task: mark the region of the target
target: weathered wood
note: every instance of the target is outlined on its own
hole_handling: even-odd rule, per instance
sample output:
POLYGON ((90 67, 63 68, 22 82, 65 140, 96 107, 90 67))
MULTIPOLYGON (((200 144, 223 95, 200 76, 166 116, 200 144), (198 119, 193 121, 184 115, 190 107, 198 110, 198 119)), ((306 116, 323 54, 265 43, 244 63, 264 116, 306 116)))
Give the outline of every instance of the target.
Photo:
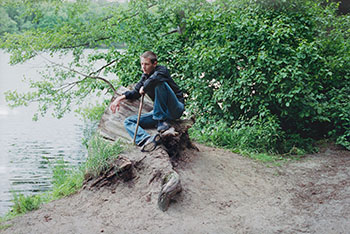
MULTIPOLYGON (((109 168, 108 168, 96 178, 86 178, 86 188, 99 188, 113 184, 120 180, 126 181, 139 176, 135 176, 134 173, 150 175, 150 178, 147 180, 151 190, 150 194, 157 194, 158 207, 163 211, 167 210, 171 199, 182 190, 179 174, 174 170, 172 162, 180 157, 182 152, 188 148, 197 149, 191 141, 188 134, 188 130, 194 123, 194 118, 186 120, 178 120, 170 123, 172 127, 168 130, 161 134, 162 143, 154 151, 147 153, 131 153, 128 155, 126 151, 120 156, 118 160, 111 163, 109 168)), ((99 124, 97 132, 106 139, 113 141, 118 139, 131 143, 131 139, 124 127, 124 121, 127 117, 137 114, 139 107, 139 100, 134 101, 124 100, 120 106, 120 110, 113 114, 108 106, 105 111, 99 124)), ((153 108, 153 104, 151 100, 145 96, 142 113, 150 112, 153 108)), ((117 95, 122 95, 127 89, 122 87, 117 90, 117 95)), ((146 129, 152 135, 156 133, 156 129, 146 129)), ((110 101, 113 101, 115 97, 110 101)))
MULTIPOLYGON (((137 114, 139 107, 139 100, 129 101, 131 100, 124 100, 120 105, 120 110, 113 114, 109 107, 107 107, 104 113, 101 118, 98 128, 97 132, 103 137, 110 140, 114 141, 118 139, 122 139, 126 142, 131 142, 130 136, 129 136, 124 127, 124 122, 125 118, 129 117, 129 116, 137 114)), ((143 106, 142 113, 150 112, 153 108, 153 103, 149 98, 145 97, 143 106)), ((117 96, 119 96, 123 93, 129 89, 123 88, 125 87, 120 87, 117 91, 117 96)), ((111 101, 115 99, 114 96, 111 101)))

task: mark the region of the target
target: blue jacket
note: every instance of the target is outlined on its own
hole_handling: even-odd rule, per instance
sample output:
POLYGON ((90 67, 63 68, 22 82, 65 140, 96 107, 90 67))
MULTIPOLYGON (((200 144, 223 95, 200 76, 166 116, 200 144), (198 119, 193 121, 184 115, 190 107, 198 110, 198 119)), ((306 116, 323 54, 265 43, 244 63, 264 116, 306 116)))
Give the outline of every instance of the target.
POLYGON ((163 82, 167 82, 168 84, 174 92, 176 96, 180 102, 184 103, 184 99, 183 94, 179 87, 174 81, 171 77, 170 74, 169 70, 164 66, 157 65, 152 74, 148 75, 144 73, 142 74, 141 79, 136 85, 134 89, 130 91, 125 91, 127 92, 123 93, 126 97, 126 99, 137 99, 142 95, 138 94, 140 89, 143 85, 145 93, 154 101, 155 95, 155 88, 159 83, 163 82))

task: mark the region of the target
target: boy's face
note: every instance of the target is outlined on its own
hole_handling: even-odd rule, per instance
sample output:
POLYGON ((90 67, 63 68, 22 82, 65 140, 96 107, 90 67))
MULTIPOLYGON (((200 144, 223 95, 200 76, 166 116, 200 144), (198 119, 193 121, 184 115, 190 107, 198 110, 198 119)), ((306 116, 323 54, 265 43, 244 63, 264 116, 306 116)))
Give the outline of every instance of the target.
POLYGON ((152 72, 155 68, 157 64, 157 61, 155 61, 152 65, 150 58, 145 58, 141 57, 141 68, 143 72, 143 73, 148 74, 152 73, 152 72))

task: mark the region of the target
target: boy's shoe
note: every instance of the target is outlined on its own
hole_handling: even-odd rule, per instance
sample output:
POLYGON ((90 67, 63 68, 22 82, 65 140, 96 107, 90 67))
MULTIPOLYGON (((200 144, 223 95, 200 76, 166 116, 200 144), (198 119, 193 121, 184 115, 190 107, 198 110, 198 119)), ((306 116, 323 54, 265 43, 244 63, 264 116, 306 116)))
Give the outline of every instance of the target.
POLYGON ((144 144, 141 149, 141 152, 150 152, 154 150, 159 143, 160 145, 161 139, 161 138, 159 134, 157 134, 149 138, 148 139, 144 144))
POLYGON ((151 138, 151 136, 147 136, 141 140, 137 145, 140 147, 141 147, 146 143, 149 138, 151 138))
POLYGON ((169 129, 170 128, 170 124, 168 122, 164 121, 158 121, 157 131, 162 133, 163 132, 169 129))

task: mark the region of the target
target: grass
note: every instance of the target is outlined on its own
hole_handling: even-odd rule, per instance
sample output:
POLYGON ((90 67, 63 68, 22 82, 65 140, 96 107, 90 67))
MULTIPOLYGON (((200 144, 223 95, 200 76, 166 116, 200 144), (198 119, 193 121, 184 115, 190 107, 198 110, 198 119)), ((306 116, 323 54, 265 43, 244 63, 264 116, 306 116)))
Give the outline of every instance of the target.
POLYGON ((109 163, 115 159, 117 159, 119 155, 122 151, 123 149, 122 145, 120 141, 115 142, 117 143, 112 144, 102 138, 96 135, 91 138, 89 148, 88 147, 89 156, 85 164, 85 167, 86 173, 96 176, 98 175, 108 167, 109 163))
POLYGON ((255 123, 248 125, 241 125, 237 124, 236 128, 232 128, 219 121, 215 124, 209 125, 203 128, 194 127, 189 130, 191 138, 199 142, 212 147, 217 147, 227 149, 233 152, 253 159, 262 162, 278 166, 280 163, 292 160, 296 160, 300 158, 300 156, 305 154, 305 151, 296 147, 291 147, 289 152, 281 154, 269 151, 272 148, 277 148, 279 144, 278 140, 279 138, 278 131, 272 126, 266 125, 263 123, 255 123))
MULTIPOLYGON (((96 176, 106 169, 109 163, 113 160, 117 158, 124 148, 121 142, 118 141, 113 143, 107 141, 96 135, 95 135, 90 139, 90 143, 88 147, 88 157, 85 163, 78 167, 69 166, 64 160, 57 160, 52 168, 53 172, 53 177, 52 181, 53 187, 52 191, 51 191, 36 195, 31 195, 27 196, 13 192, 13 200, 14 204, 10 212, 8 212, 5 216, 0 218, 0 223, 13 218, 13 217, 24 214, 30 211, 38 209, 43 204, 75 193, 81 189, 86 173, 90 175, 96 176)), ((6 224, 0 224, 0 230, 10 227, 6 224)))
POLYGON ((19 214, 26 213, 29 211, 35 210, 39 208, 41 204, 45 201, 44 196, 39 195, 31 196, 26 196, 22 194, 18 194, 14 192, 12 192, 13 196, 13 200, 14 204, 12 207, 12 211, 10 211, 14 214, 19 214))
POLYGON ((2 223, 12 218, 9 216, 9 214, 4 215, 6 216, 0 217, 0 231, 2 230, 6 230, 8 228, 12 226, 12 224, 4 224, 2 223))
MULTIPOLYGON (((13 225, 9 224, 6 224, 4 225, 0 225, 0 230, 5 230, 13 225)), ((1 219, 0 222, 2 222, 1 219)))
POLYGON ((53 190, 50 192, 51 200, 53 200, 70 195, 75 193, 82 187, 84 179, 84 172, 82 167, 76 168, 71 167, 67 166, 64 162, 60 162, 62 163, 57 164, 54 169, 53 172, 53 180, 52 182, 53 186, 53 190))

